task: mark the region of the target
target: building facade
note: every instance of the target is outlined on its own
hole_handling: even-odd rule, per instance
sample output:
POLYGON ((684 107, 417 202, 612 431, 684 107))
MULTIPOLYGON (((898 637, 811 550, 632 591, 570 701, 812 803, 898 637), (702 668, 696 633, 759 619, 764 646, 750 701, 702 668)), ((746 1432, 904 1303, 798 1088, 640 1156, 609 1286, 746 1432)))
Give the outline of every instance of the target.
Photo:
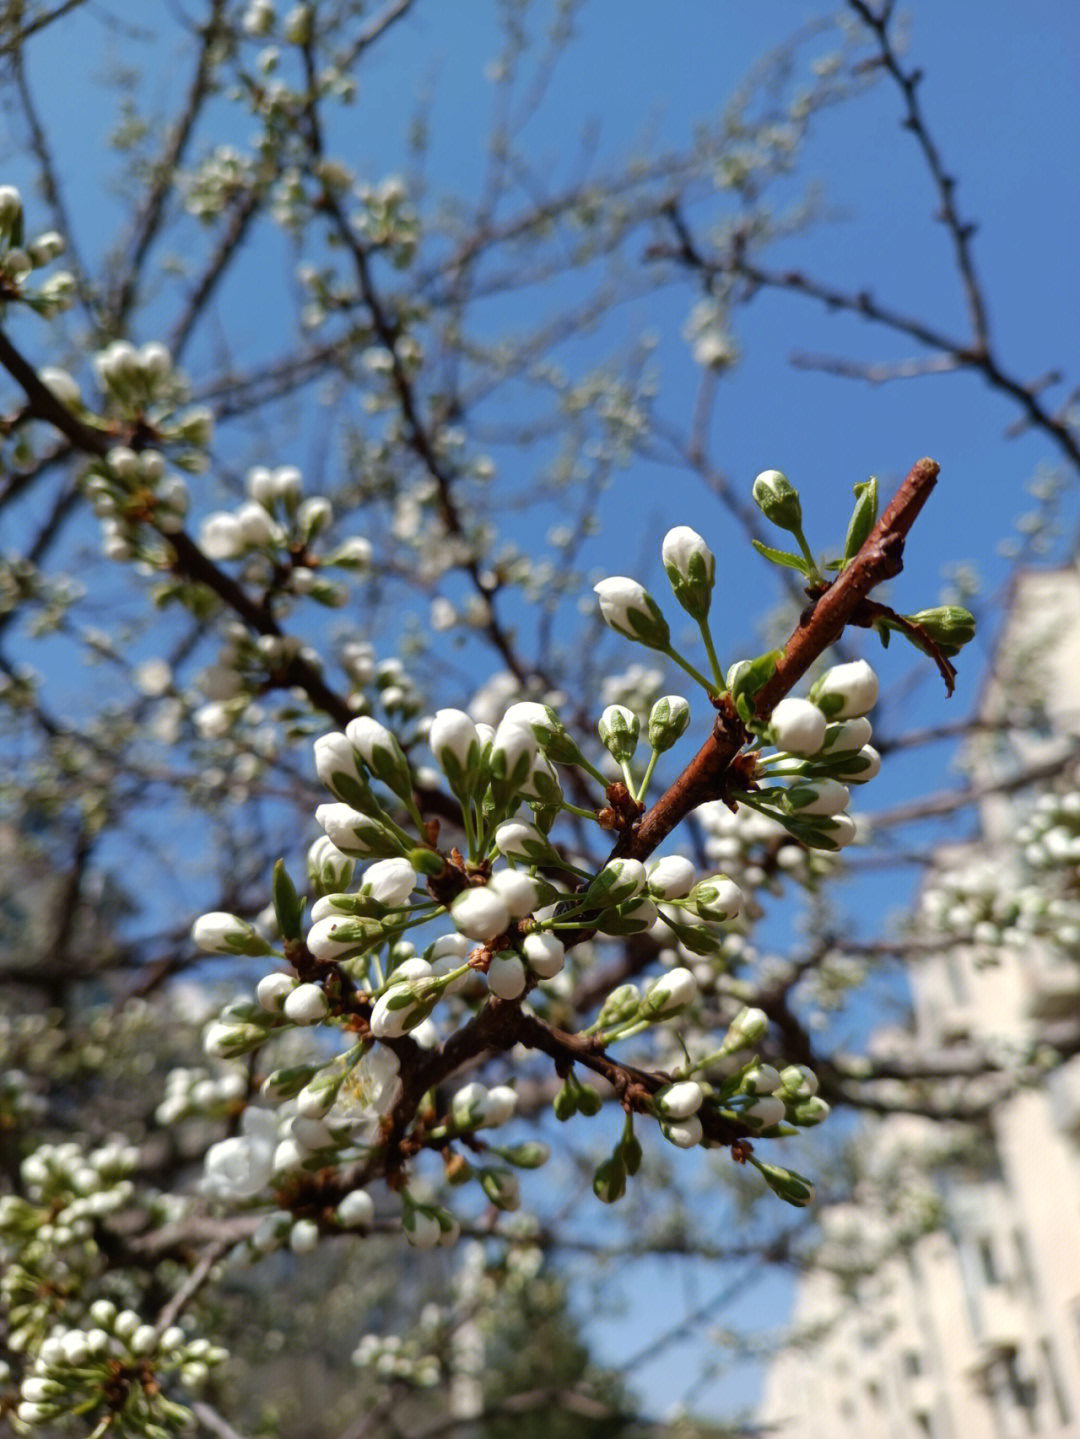
POLYGON ((960 1102, 1001 1091, 984 1124, 950 1155, 948 1125, 906 1114, 866 1127, 867 1191, 821 1214, 824 1265, 801 1280, 792 1317, 792 1342, 771 1365, 758 1418, 762 1432, 805 1439, 1076 1439, 1080 1434, 1080 1055, 1040 1074, 1045 1055, 1080 1051, 1080 764, 1080 576, 1072 569, 1021 575, 980 710, 984 721, 1021 720, 1020 729, 988 729, 967 754, 972 781, 984 790, 1018 772, 1054 774, 1052 798, 1028 787, 985 795, 979 805, 981 839, 943 850, 922 901, 923 920, 942 937, 941 949, 911 967, 912 1025, 903 1037, 882 1035, 877 1052, 928 1056, 980 1051, 998 1058, 999 1074, 956 1083, 960 1102), (879 1204, 885 1183, 911 1186, 907 1211, 879 1204), (1018 1087, 1008 1078, 1020 1066, 1032 1081, 1018 1087))

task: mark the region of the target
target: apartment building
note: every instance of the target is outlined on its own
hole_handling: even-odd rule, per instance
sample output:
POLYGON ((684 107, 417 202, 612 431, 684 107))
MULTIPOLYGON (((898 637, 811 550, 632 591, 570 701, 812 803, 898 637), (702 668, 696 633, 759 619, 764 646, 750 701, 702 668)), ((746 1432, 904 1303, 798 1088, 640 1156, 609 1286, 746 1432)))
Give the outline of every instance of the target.
MULTIPOLYGON (((823 1258, 834 1267, 811 1272, 800 1283, 791 1320, 794 1342, 771 1365, 758 1418, 763 1433, 811 1439, 1076 1439, 1080 1434, 1080 1054, 1034 1084, 1010 1091, 967 1147, 950 1154, 948 1126, 910 1115, 890 1117, 864 1128, 870 1182, 854 1203, 822 1211, 823 1258), (910 1188, 906 1209, 885 1211, 873 1173, 910 1188)), ((947 1055, 977 1046, 998 1056, 1005 1073, 1016 1056, 1031 1056, 1035 1035, 1068 1048, 1080 1033, 1080 942, 1054 943, 1038 938, 995 948, 991 964, 976 920, 968 943, 961 932, 910 971, 914 1023, 904 1035, 881 1034, 879 1052, 947 1055)), ((982 736, 969 753, 973 782, 982 786, 1024 769, 1053 768, 1060 759, 1080 779, 1080 574, 1071 570, 1029 572, 1019 578, 980 713, 989 721, 1022 710, 1023 729, 982 736)), ((980 838, 942 850, 929 886, 948 891, 951 878, 1018 869, 1016 841, 1035 802, 1032 789, 987 795, 979 804, 980 838)), ((1057 876, 1080 892, 1080 804, 1075 804, 1077 840, 1071 851, 1059 831, 1057 876)), ((967 1081, 956 1090, 969 1099, 980 1091, 967 1081)))

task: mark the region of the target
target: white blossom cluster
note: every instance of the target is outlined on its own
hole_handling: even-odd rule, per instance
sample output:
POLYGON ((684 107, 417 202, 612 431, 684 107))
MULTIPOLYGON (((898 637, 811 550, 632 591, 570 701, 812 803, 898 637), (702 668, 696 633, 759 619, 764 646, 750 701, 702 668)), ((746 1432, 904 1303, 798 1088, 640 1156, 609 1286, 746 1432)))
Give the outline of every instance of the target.
POLYGON ((16 1415, 30 1429, 76 1415, 105 1426, 96 1431, 132 1436, 160 1436, 191 1429, 192 1412, 166 1392, 176 1382, 188 1391, 198 1391, 213 1369, 228 1359, 228 1351, 202 1337, 192 1337, 178 1324, 160 1330, 133 1310, 103 1298, 90 1303, 84 1325, 54 1327, 42 1341, 33 1363, 22 1378, 16 1415))
MULTIPOLYGON (((744 907, 744 891, 723 871, 701 873, 683 854, 613 858, 594 871, 560 838, 559 815, 587 813, 566 798, 570 778, 597 786, 596 823, 605 824, 605 801, 642 804, 658 759, 677 742, 689 723, 689 704, 680 694, 654 700, 644 722, 630 706, 610 703, 599 716, 598 733, 609 767, 605 774, 591 762, 548 704, 516 699, 486 723, 463 710, 441 709, 419 728, 437 768, 414 759, 416 744, 366 713, 314 742, 315 769, 332 797, 314 815, 324 832, 307 854, 313 896, 307 913, 282 870, 274 882, 280 946, 254 925, 224 912, 202 916, 192 932, 201 949, 220 955, 277 955, 282 964, 259 980, 256 996, 227 1005, 206 1032, 206 1052, 219 1060, 237 1058, 309 1029, 347 1040, 270 1071, 262 1085, 267 1108, 249 1104, 236 1134, 213 1145, 206 1157, 204 1191, 222 1202, 259 1202, 315 1167, 365 1165, 402 1092, 403 1067, 461 1026, 487 1000, 544 1009, 570 995, 564 974, 607 936, 648 935, 657 946, 660 973, 611 991, 587 1032, 606 1048, 679 1024, 685 1048, 648 1108, 665 1140, 689 1148, 706 1141, 705 1115, 775 1139, 825 1118, 813 1075, 797 1066, 777 1070, 756 1052, 766 1021, 760 1011, 742 1009, 718 1043, 694 1018, 739 937, 729 928, 744 907), (447 790, 461 808, 461 848, 439 850, 417 804, 422 785, 447 790), (619 775, 628 800, 612 800, 611 774, 619 775)), ((846 780, 870 778, 878 766, 864 714, 876 700, 877 678, 862 662, 828 670, 805 700, 786 700, 749 732, 758 783, 732 796, 824 850, 847 838, 846 780)), ((663 540, 663 561, 678 602, 699 622, 718 677, 707 618, 716 565, 697 533, 680 526, 663 540)), ((597 585, 603 615, 612 627, 676 659, 714 695, 717 687, 674 651, 659 607, 635 582, 619 578, 597 585)), ((514 1212, 520 1203, 519 1171, 545 1162, 542 1144, 485 1145, 482 1155, 456 1156, 456 1183, 472 1180, 495 1209, 514 1212)), ((465 1073, 429 1140, 447 1142, 512 1123, 517 1101, 513 1086, 487 1087, 465 1073)), ((300 1253, 340 1226, 370 1228, 375 1207, 366 1190, 340 1208, 292 1223, 278 1207, 261 1225, 255 1248, 286 1244, 300 1253)), ((406 1184, 399 1192, 401 1228, 416 1247, 453 1242, 459 1222, 439 1203, 406 1184)), ((629 1125, 624 1139, 597 1173, 596 1192, 605 1201, 620 1197, 641 1148, 629 1125)), ((559 1118, 597 1112, 599 1094, 571 1071, 554 1105, 559 1118)), ((807 1203, 813 1188, 801 1177, 755 1160, 767 1182, 793 1204, 807 1203)), ((286 501, 267 477, 265 515, 299 502, 296 489, 286 501)), ((728 682, 740 693, 757 661, 732 667, 728 682)), ((739 857, 713 828, 713 853, 739 857)), ((360 670, 370 680, 374 656, 365 651, 360 670)), ((170 1113, 186 1102, 178 1088, 170 1113)))
POLYGON ((21 1162, 20 1173, 22 1193, 0 1196, 0 1294, 10 1327, 6 1336, 7 1347, 16 1352, 32 1352, 59 1315, 69 1311, 68 1291, 75 1295, 98 1274, 104 1263, 94 1235, 99 1222, 129 1205, 134 1195, 133 1175, 139 1154, 130 1144, 114 1143, 87 1150, 73 1140, 59 1144, 41 1144, 21 1162), (64 1277, 64 1287, 57 1288, 57 1275, 64 1277))
POLYGON ((257 169, 253 157, 241 153, 234 145, 222 144, 215 147, 184 181, 184 202, 188 212, 207 224, 217 222, 231 207, 236 200, 250 192, 256 180, 257 169))
POLYGON ((171 1070, 166 1077, 165 1096, 155 1111, 156 1122, 166 1128, 186 1118, 196 1117, 217 1118, 226 1117, 243 1099, 247 1087, 245 1077, 238 1069, 216 1074, 202 1067, 178 1067, 171 1070))
MULTIPOLYGON (((83 488, 102 522, 104 554, 110 559, 158 558, 145 526, 166 535, 177 533, 183 526, 190 504, 189 486, 178 470, 199 474, 208 467, 208 449, 213 433, 213 417, 208 407, 188 404, 189 388, 185 377, 177 371, 167 347, 155 340, 138 347, 126 340, 115 340, 94 356, 93 367, 111 424, 121 421, 129 430, 133 443, 116 443, 103 456, 92 461, 83 479, 83 488)), ((77 384, 70 375, 53 371, 53 391, 76 415, 88 414, 77 384)))
POLYGON ((0 185, 0 300, 18 299, 39 313, 48 317, 67 309, 75 299, 75 277, 67 270, 55 271, 34 288, 28 282, 35 271, 47 267, 64 252, 66 245, 62 236, 54 230, 43 232, 31 239, 25 238, 22 196, 14 185, 0 185))
POLYGON ((199 544, 208 557, 218 562, 239 559, 249 555, 300 555, 300 562, 291 563, 281 583, 282 592, 312 598, 331 607, 342 604, 346 596, 340 585, 326 581, 319 572, 325 565, 362 571, 371 564, 371 543, 357 535, 322 553, 317 554, 313 543, 328 529, 334 517, 331 502, 322 495, 304 497, 302 475, 295 466, 287 465, 274 468, 256 467, 249 471, 246 480, 247 499, 234 510, 212 512, 200 523, 199 544))
POLYGON ((1080 903, 1076 891, 1077 864, 1080 860, 1080 793, 1070 789, 1064 793, 1050 792, 1040 795, 1011 835, 1012 843, 998 854, 975 853, 965 862, 945 869, 921 894, 921 915, 934 931, 973 941, 985 958, 992 959, 1002 946, 1023 947, 1038 937, 1071 956, 1080 952, 1080 903))

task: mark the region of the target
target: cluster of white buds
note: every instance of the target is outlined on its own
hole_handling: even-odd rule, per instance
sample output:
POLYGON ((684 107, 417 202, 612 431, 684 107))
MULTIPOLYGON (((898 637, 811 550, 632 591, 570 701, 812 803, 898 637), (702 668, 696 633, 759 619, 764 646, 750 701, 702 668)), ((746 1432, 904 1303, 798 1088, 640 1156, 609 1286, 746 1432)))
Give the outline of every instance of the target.
POLYGON ((208 225, 216 223, 238 197, 249 193, 256 180, 257 170, 255 162, 251 156, 243 154, 231 145, 223 144, 217 146, 202 160, 197 169, 183 178, 184 205, 188 212, 208 225))
POLYGON ((370 1333, 363 1336, 352 1355, 352 1362, 357 1368, 370 1370, 381 1380, 402 1380, 422 1388, 434 1387, 442 1378, 442 1367, 436 1353, 424 1352, 418 1336, 407 1340, 396 1334, 378 1334, 370 1333))
POLYGON ((130 1178, 138 1163, 138 1150, 125 1143, 110 1143, 86 1152, 75 1140, 55 1145, 41 1145, 22 1162, 20 1173, 26 1197, 34 1204, 50 1204, 52 1211, 51 1224, 61 1226, 110 1212, 126 1203, 134 1190, 130 1178))
POLYGON ((237 1069, 215 1074, 204 1068, 177 1067, 171 1070, 166 1078, 164 1098, 155 1111, 155 1117, 159 1125, 167 1128, 183 1119, 193 1117, 214 1119, 225 1118, 236 1109, 245 1096, 247 1084, 243 1073, 237 1069))
POLYGON ((39 313, 49 317, 69 307, 75 295, 75 279, 69 271, 56 271, 34 289, 27 282, 35 270, 45 268, 63 253, 66 247, 63 237, 55 231, 45 231, 29 240, 25 238, 23 204, 20 192, 14 185, 0 185, 0 301, 17 298, 39 313))
POLYGON ((56 1327, 43 1339, 34 1362, 22 1379, 16 1417, 29 1428, 53 1424, 71 1415, 102 1426, 95 1431, 132 1437, 190 1430, 192 1412, 166 1392, 175 1384, 197 1392, 213 1369, 228 1359, 228 1351, 201 1337, 193 1337, 177 1324, 160 1330, 131 1309, 119 1308, 108 1299, 93 1300, 83 1325, 56 1327))
POLYGON ((1076 894, 1076 874, 1080 851, 1080 793, 1073 791, 1042 793, 1010 837, 1015 848, 1002 849, 994 855, 978 852, 946 869, 922 892, 921 914, 933 930, 973 941, 983 960, 993 959, 1002 946, 1025 947, 1036 937, 1071 957, 1080 952, 1080 901, 1076 894))
MULTIPOLYGON (((189 386, 185 377, 175 369, 169 350, 161 341, 151 341, 139 347, 119 338, 94 355, 93 367, 100 385, 114 410, 127 421, 149 427, 158 445, 168 445, 172 462, 187 472, 202 473, 208 466, 207 450, 213 435, 213 414, 206 406, 188 406, 189 386)), ((117 452, 118 463, 125 464, 123 457, 117 452)), ((110 462, 104 474, 115 469, 110 462)), ((126 461, 127 472, 131 473, 130 461, 126 461)))
POLYGON ((28 1126, 40 1118, 47 1111, 47 1100, 36 1089, 29 1075, 17 1068, 5 1068, 0 1074, 0 1130, 11 1130, 28 1126))
POLYGON ((719 800, 701 805, 694 815, 704 833, 704 851, 709 860, 723 868, 748 896, 750 914, 760 912, 751 896, 760 889, 779 894, 785 877, 811 889, 837 864, 835 858, 826 851, 809 849, 796 840, 777 819, 743 806, 734 812, 719 800))
POLYGON ((103 551, 107 558, 123 562, 141 554, 140 527, 147 522, 165 535, 181 530, 189 505, 189 487, 181 475, 169 470, 160 450, 149 448, 137 452, 126 446, 113 446, 103 459, 94 462, 83 479, 83 488, 102 524, 103 551))
POLYGON ((23 1193, 0 1196, 0 1296, 9 1324, 4 1340, 9 1351, 32 1353, 46 1333, 66 1310, 70 1295, 78 1295, 100 1270, 101 1258, 95 1236, 101 1220, 130 1204, 134 1194, 133 1174, 139 1157, 134 1147, 118 1143, 87 1150, 73 1141, 56 1145, 42 1144, 23 1160, 20 1171, 23 1193), (59 1271, 66 1276, 66 1284, 58 1289, 54 1278, 59 1271))
POLYGON ((117 339, 93 357, 93 368, 101 386, 123 413, 134 416, 143 413, 152 406, 170 399, 177 381, 170 352, 162 342, 151 341, 138 348, 127 340, 117 339))
MULTIPOLYGON (((360 207, 349 218, 358 235, 388 253, 397 266, 406 266, 414 256, 419 236, 419 217, 414 205, 410 203, 405 182, 400 176, 390 175, 376 185, 362 183, 355 188, 360 207)), ((406 359, 407 368, 413 368, 412 364, 406 359)))
MULTIPOLYGON (((503 1005, 564 1000, 592 937, 649 933, 658 946, 658 975, 613 989, 586 1032, 605 1048, 650 1031, 652 1052, 664 1049, 663 1031, 678 1026, 682 1052, 651 1109, 666 1140, 693 1148, 721 1124, 772 1139, 821 1122, 828 1111, 808 1070, 776 1067, 755 1052, 766 1023, 759 1011, 743 1010, 718 1048, 705 1023, 713 1002, 726 1003, 719 968, 750 959, 737 919, 753 905, 746 892, 769 880, 753 849, 770 847, 779 869, 816 874, 811 850, 835 850, 853 837, 848 785, 872 778, 879 766, 866 714, 877 700, 878 680, 865 661, 832 667, 803 699, 783 699, 766 722, 757 718, 752 699, 777 669, 774 654, 721 670, 709 626, 716 562, 703 537, 684 525, 667 533, 660 553, 675 599, 701 630, 711 679, 673 649, 667 622, 652 597, 634 581, 619 576, 597 584, 601 612, 611 627, 676 661, 716 702, 726 695, 746 726, 750 746, 726 796, 744 810, 729 823, 719 805, 701 809, 712 870, 674 853, 643 861, 619 854, 595 871, 567 853, 557 824, 564 811, 587 820, 590 811, 564 797, 598 785, 594 821, 608 832, 624 821, 617 806, 643 805, 658 760, 686 731, 691 707, 681 694, 653 697, 646 715, 614 702, 599 716, 599 738, 626 783, 614 782, 588 758, 549 704, 522 699, 514 677, 476 697, 486 717, 447 707, 415 726, 416 699, 400 661, 377 665, 370 646, 356 647, 349 672, 360 686, 376 685, 398 731, 364 712, 314 743, 315 769, 333 798, 315 811, 325 835, 311 846, 306 864, 314 898, 308 913, 280 862, 274 874, 277 945, 248 922, 224 913, 202 916, 193 932, 200 947, 221 955, 276 955, 284 964, 258 981, 256 998, 229 1004, 206 1031, 207 1054, 233 1059, 310 1027, 335 1029, 352 1047, 328 1059, 324 1049, 270 1071, 262 1097, 281 1111, 247 1108, 238 1134, 211 1147, 204 1188, 221 1199, 257 1200, 272 1178, 368 1153, 403 1088, 402 1066, 491 999, 503 1005), (444 784, 459 804, 462 842, 444 854, 420 808, 423 794, 444 784), (413 758, 422 737, 441 774, 413 758), (567 942, 581 948, 567 977, 567 942), (648 760, 638 761, 639 741, 648 736, 648 760)), ((251 472, 245 511, 259 512, 251 544, 280 544, 289 533, 317 533, 295 469, 251 472)), ((455 1180, 475 1179, 491 1205, 512 1211, 521 1200, 516 1170, 544 1162, 543 1145, 485 1146, 495 1163, 455 1156, 455 1180)), ((464 1133, 513 1121, 515 1091, 464 1079, 431 1134, 451 1144, 464 1133)), ((403 1190, 403 1233, 417 1247, 452 1242, 458 1226, 444 1210, 403 1190)), ((336 1223, 368 1229, 374 1207, 366 1191, 338 1216, 296 1229, 276 1220, 265 1232, 301 1253, 336 1223)), ((641 1159, 631 1124, 594 1186, 603 1199, 617 1199, 641 1159)), ((801 526, 798 496, 777 473, 759 478, 760 499, 776 523, 801 526)), ((557 1118, 598 1112, 601 1096, 571 1072, 554 1102, 557 1118)), ((812 1188, 799 1176, 765 1165, 765 1180, 792 1203, 807 1203, 812 1188)))
MULTIPOLYGON (((869 743, 873 731, 865 716, 877 701, 878 680, 870 666, 861 660, 830 668, 813 686, 808 699, 788 697, 778 702, 764 730, 777 749, 758 753, 753 788, 731 794, 735 800, 771 818, 810 849, 837 850, 856 837, 855 823, 844 813, 850 801, 849 785, 866 783, 880 771, 880 756, 869 743)), ((741 677, 729 672, 729 684, 735 689, 741 677)))
POLYGON ((373 552, 369 541, 360 536, 351 537, 323 553, 315 553, 315 542, 332 526, 333 508, 324 495, 304 496, 301 472, 294 466, 286 465, 271 469, 259 466, 249 470, 246 480, 247 499, 234 509, 216 511, 203 518, 198 541, 206 556, 219 562, 252 556, 285 560, 284 570, 275 579, 282 593, 304 596, 331 607, 343 605, 348 592, 340 583, 327 579, 323 571, 329 566, 358 571, 369 569, 373 552))

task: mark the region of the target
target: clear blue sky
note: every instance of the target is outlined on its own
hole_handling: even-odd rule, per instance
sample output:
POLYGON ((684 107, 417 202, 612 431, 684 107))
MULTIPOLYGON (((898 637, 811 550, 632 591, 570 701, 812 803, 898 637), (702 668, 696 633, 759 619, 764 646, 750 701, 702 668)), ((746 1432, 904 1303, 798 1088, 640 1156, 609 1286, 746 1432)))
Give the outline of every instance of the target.
MULTIPOLYGON (((1029 505, 1024 487, 1038 467, 1061 459, 1042 434, 1004 438, 1019 412, 975 375, 949 375, 870 386, 792 368, 789 357, 799 351, 865 361, 919 357, 915 343, 789 295, 762 294, 734 320, 743 361, 721 388, 711 436, 719 465, 747 490, 760 468, 781 467, 802 489, 813 541, 823 550, 844 533, 853 483, 875 471, 889 492, 914 460, 929 453, 943 465, 940 488, 909 546, 907 570, 893 592, 901 609, 935 603, 949 562, 974 560, 993 595, 1008 569, 996 548, 1029 505)), ((1075 338, 1080 311, 1076 158, 1080 117, 1080 7, 1068 0, 980 0, 979 4, 918 0, 908 6, 910 59, 926 72, 920 99, 945 163, 959 179, 958 207, 979 226, 973 250, 989 301, 993 336, 1005 368, 1027 380, 1061 367, 1067 382, 1048 393, 1059 399, 1080 376, 1075 338)), ((583 127, 596 123, 600 159, 649 140, 653 148, 687 140, 696 118, 716 114, 762 53, 826 11, 822 4, 780 0, 750 6, 735 0, 595 0, 528 136, 536 154, 549 155, 553 180, 577 152, 583 127)), ((915 144, 899 127, 901 104, 896 89, 883 80, 863 96, 818 118, 798 178, 819 180, 833 217, 778 247, 771 258, 846 290, 870 287, 876 298, 944 330, 965 333, 961 295, 946 232, 931 219, 936 200, 915 144)), ((380 51, 352 114, 354 156, 377 176, 403 163, 407 117, 413 101, 429 95, 433 143, 427 170, 432 190, 476 189, 491 104, 484 68, 497 42, 491 5, 481 0, 434 1, 401 24, 380 51)), ((756 638, 746 618, 776 593, 770 573, 731 533, 731 522, 684 477, 637 463, 618 480, 589 558, 604 573, 624 571, 650 550, 642 531, 671 525, 687 522, 705 534, 720 557, 733 607, 725 639, 739 652, 756 638)), ((116 215, 116 202, 103 192, 100 144, 108 114, 80 80, 93 36, 93 74, 101 74, 101 19, 96 9, 61 25, 37 48, 36 71, 47 119, 65 135, 72 210, 90 222, 83 243, 101 243, 116 215)), ((683 290, 663 313, 661 412, 685 424, 696 396, 696 376, 679 335, 689 306, 683 290)), ((970 710, 980 663, 969 658, 948 712, 932 675, 890 713, 893 728, 970 710)), ((699 1356, 641 1368, 656 1410, 678 1400, 699 1356)), ((924 756, 919 775, 897 763, 882 779, 879 802, 945 782, 924 756)), ((633 336, 642 317, 631 307, 595 340, 599 356, 633 336)), ((746 1377, 705 1395, 723 1413, 754 1392, 746 1377)), ((603 1330, 606 1344, 637 1348, 644 1315, 634 1312, 629 1324, 603 1330)), ((899 685, 910 671, 909 654, 895 646, 879 665, 886 684, 899 685)), ((255 344, 275 314, 233 316, 255 344)), ((117 32, 106 46, 113 59, 126 59, 128 45, 117 32)), ((181 76, 160 62, 163 92, 181 76)), ((1076 525, 1075 489, 1066 500, 1070 526, 1076 525)), ((148 25, 153 6, 136 13, 148 25)))

